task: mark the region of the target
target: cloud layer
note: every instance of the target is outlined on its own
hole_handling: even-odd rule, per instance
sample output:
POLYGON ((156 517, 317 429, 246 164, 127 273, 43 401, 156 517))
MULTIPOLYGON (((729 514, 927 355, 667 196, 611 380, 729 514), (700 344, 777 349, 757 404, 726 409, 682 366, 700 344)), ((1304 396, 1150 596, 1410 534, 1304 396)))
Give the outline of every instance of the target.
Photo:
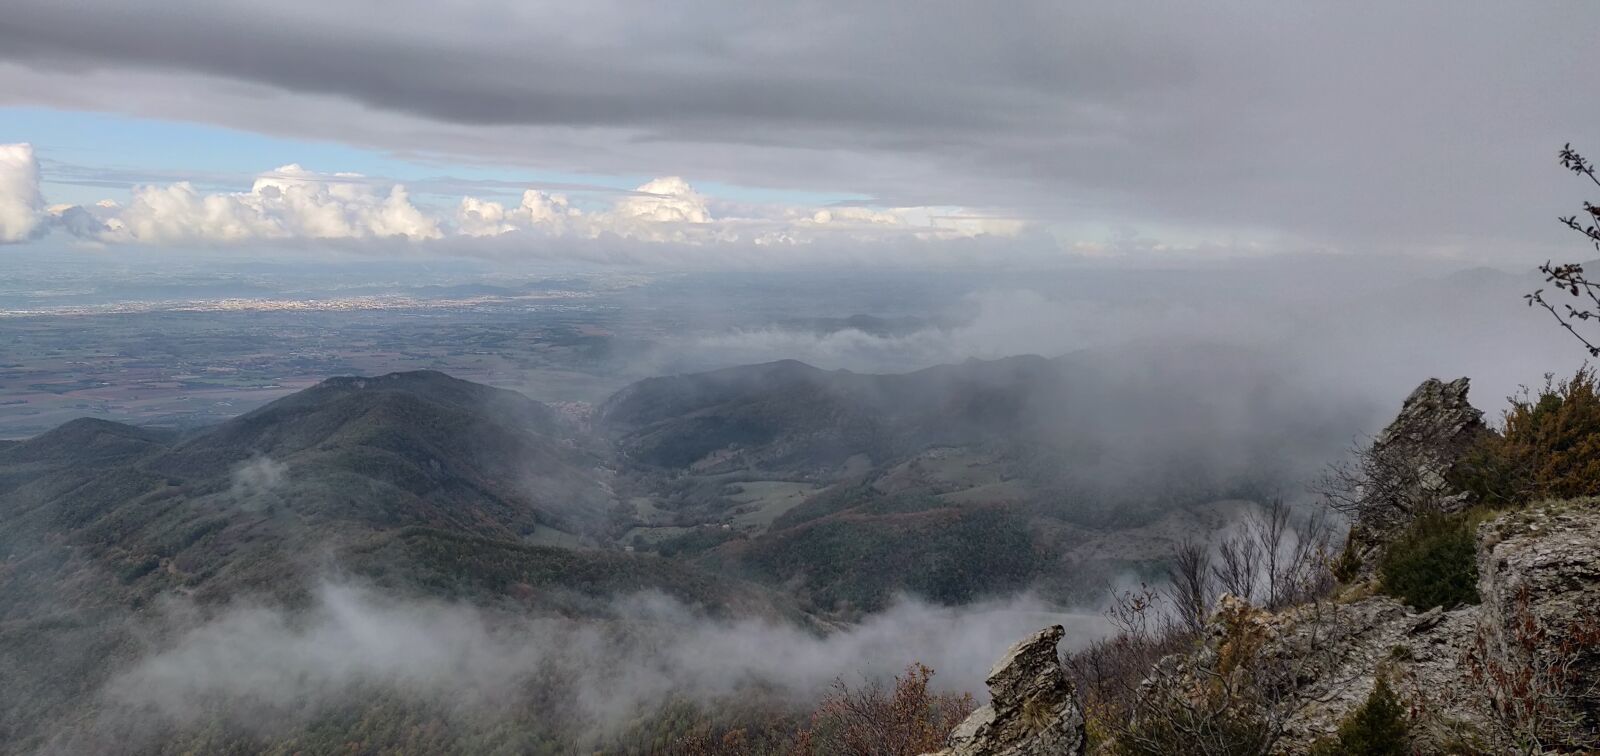
POLYGON ((485 0, 468 11, 417 1, 385 4, 179 0, 161 15, 109 0, 15 0, 0 31, 0 103, 121 112, 486 163, 616 175, 692 175, 701 182, 845 192, 891 206, 962 207, 1069 223, 1131 224, 1238 235, 1280 234, 1327 248, 1399 247, 1545 256, 1540 246, 1564 241, 1548 218, 1577 203, 1552 161, 1559 144, 1582 141, 1600 116, 1600 100, 1561 95, 1572 76, 1600 65, 1600 49, 1587 38, 1600 10, 1587 3, 1455 3, 1446 11, 1419 4, 1305 6, 1258 0, 1192 6, 1140 1, 1090 6, 1029 0, 997 9, 980 4, 800 2, 776 9, 718 0, 667 7, 607 1, 577 4, 485 0))
POLYGON ((15 243, 31 239, 42 224, 44 217, 44 202, 39 190, 39 170, 31 144, 0 144, 0 243, 15 243))
POLYGON ((959 209, 741 206, 742 214, 721 215, 713 210, 714 199, 697 192, 684 178, 674 176, 654 179, 604 205, 579 208, 563 194, 527 189, 516 207, 476 196, 463 196, 452 216, 416 204, 405 186, 350 173, 318 173, 293 163, 256 176, 249 191, 205 193, 189 182, 135 186, 126 205, 108 199, 89 207, 62 205, 44 209, 39 170, 30 144, 0 145, 0 241, 18 242, 37 237, 52 227, 87 241, 114 244, 214 246, 266 242, 332 240, 465 241, 528 234, 544 239, 617 239, 685 245, 736 244, 747 246, 802 244, 824 239, 875 241, 896 238, 949 239, 991 235, 1015 236, 1023 226, 1009 221, 962 214, 959 209))
POLYGON ((200 194, 187 181, 163 187, 145 186, 135 188, 131 203, 125 208, 107 204, 102 206, 108 213, 100 239, 107 241, 149 243, 231 242, 288 239, 348 239, 400 237, 416 241, 440 238, 439 224, 412 204, 404 187, 396 184, 383 192, 357 180, 361 176, 315 174, 293 163, 258 177, 248 193, 200 194))

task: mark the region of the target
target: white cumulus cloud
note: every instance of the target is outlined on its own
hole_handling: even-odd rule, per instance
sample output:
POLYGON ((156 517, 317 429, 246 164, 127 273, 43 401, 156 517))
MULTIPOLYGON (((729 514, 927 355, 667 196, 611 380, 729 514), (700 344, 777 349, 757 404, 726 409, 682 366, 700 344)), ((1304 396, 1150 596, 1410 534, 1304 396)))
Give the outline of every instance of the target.
POLYGON ((467 245, 490 245, 487 238, 529 233, 545 239, 599 241, 609 239, 704 248, 783 245, 808 245, 818 241, 862 243, 959 239, 983 235, 1017 236, 1023 224, 980 216, 958 208, 877 208, 735 203, 709 198, 680 176, 657 177, 610 200, 588 195, 576 203, 565 195, 527 188, 516 206, 488 197, 461 196, 452 216, 415 204, 405 185, 351 173, 317 173, 293 163, 256 176, 248 191, 207 191, 187 181, 135 186, 126 202, 104 200, 92 205, 46 205, 39 189, 40 175, 30 145, 0 145, 0 242, 24 242, 54 228, 93 243, 153 245, 218 245, 301 240, 382 240, 437 241, 455 238, 467 245))
POLYGON ((500 203, 469 196, 463 198, 457 211, 456 220, 457 232, 469 236, 494 236, 520 230, 538 229, 557 235, 563 234, 583 221, 584 215, 580 210, 571 207, 566 196, 561 194, 550 194, 537 190, 529 189, 524 192, 519 206, 508 209, 500 203))
POLYGON ((401 237, 418 241, 442 237, 438 221, 413 205, 404 186, 396 184, 382 190, 355 174, 318 174, 293 163, 257 177, 249 192, 203 194, 186 181, 164 186, 135 187, 131 202, 125 207, 104 207, 107 215, 101 237, 106 241, 152 243, 203 243, 306 238, 317 239, 348 239, 401 237))
POLYGON ((606 207, 586 212, 572 206, 567 196, 530 189, 525 191, 518 206, 509 209, 500 203, 469 196, 462 199, 456 215, 456 230, 467 236, 494 236, 519 231, 535 231, 554 236, 573 236, 592 238, 608 235, 650 241, 700 242, 722 237, 724 229, 714 223, 707 199, 679 176, 652 179, 606 207))
POLYGON ((565 195, 526 190, 519 206, 510 209, 498 202, 469 196, 462 199, 454 222, 458 234, 475 237, 496 236, 521 231, 593 239, 610 235, 638 241, 695 244, 750 242, 757 245, 802 244, 825 238, 875 242, 890 238, 947 239, 985 235, 1016 236, 1025 225, 1018 221, 976 215, 957 208, 910 208, 746 206, 725 215, 713 214, 712 201, 679 176, 652 179, 606 206, 583 211, 572 206, 565 195))
POLYGON ((39 170, 32 146, 27 143, 0 144, 0 243, 16 243, 30 239, 41 230, 46 218, 43 199, 39 187, 39 170))
POLYGON ((699 194, 680 176, 658 178, 638 187, 635 194, 623 198, 616 205, 612 215, 620 221, 641 221, 663 223, 710 223, 712 219, 704 197, 699 194))

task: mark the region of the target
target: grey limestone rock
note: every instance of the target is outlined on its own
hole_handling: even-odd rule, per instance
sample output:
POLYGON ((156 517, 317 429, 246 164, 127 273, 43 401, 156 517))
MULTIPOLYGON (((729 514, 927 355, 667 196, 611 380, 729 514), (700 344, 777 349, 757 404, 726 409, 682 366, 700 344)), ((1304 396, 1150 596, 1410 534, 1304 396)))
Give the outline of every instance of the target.
POLYGON ((996 663, 986 680, 992 699, 990 703, 978 709, 952 732, 947 748, 939 752, 938 756, 1050 756, 1083 754, 1086 746, 1085 720, 1073 686, 1062 668, 1057 648, 1065 630, 1057 625, 1039 631, 1017 643, 996 663))

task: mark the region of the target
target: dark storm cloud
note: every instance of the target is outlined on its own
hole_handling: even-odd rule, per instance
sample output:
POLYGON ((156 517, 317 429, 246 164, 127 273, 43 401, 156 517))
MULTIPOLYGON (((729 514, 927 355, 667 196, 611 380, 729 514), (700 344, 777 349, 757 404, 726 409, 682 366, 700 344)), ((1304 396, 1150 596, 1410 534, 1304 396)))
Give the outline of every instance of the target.
POLYGON ((532 14, 486 4, 342 4, 349 12, 331 14, 322 3, 169 3, 158 14, 137 6, 78 2, 23 3, 7 10, 0 32, 5 57, 46 67, 144 66, 228 76, 298 91, 344 95, 370 105, 457 123, 647 126, 662 136, 683 136, 682 128, 704 129, 757 141, 784 141, 779 134, 744 131, 754 124, 789 132, 839 126, 895 129, 870 141, 910 141, 902 131, 954 135, 1057 115, 1059 104, 1039 101, 1039 95, 1121 96, 1184 73, 1180 60, 1120 72, 1115 48, 1059 45, 1060 13, 1039 9, 999 13, 961 6, 909 5, 863 18, 857 9, 809 4, 787 10, 714 4, 676 6, 671 12, 621 7, 606 15, 598 3, 578 12, 547 7, 532 14), (1098 75, 1051 76, 1061 71, 1103 71, 1098 75), (988 27, 989 36, 974 38, 971 31, 988 27))
POLYGON ((1185 4, 943 3, 656 4, 196 2, 140 4, 51 0, 13 0, 0 17, 0 100, 184 117, 303 137, 332 138, 404 152, 596 172, 669 173, 762 186, 856 192, 899 205, 960 205, 1079 223, 1138 222, 1210 237, 1286 235, 1320 247, 1393 247, 1535 255, 1563 238, 1547 222, 1574 202, 1575 191, 1553 166, 1553 150, 1565 141, 1600 143, 1600 103, 1570 92, 1600 59, 1585 33, 1597 12, 1582 3, 1476 3, 1301 6, 1274 2, 1185 4))

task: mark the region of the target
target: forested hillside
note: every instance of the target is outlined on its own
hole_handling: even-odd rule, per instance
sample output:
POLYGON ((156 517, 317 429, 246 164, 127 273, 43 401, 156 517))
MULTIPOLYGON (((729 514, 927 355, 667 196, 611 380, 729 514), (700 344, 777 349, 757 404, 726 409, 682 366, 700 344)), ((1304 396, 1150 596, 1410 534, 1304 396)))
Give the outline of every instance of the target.
POLYGON ((332 379, 216 426, 178 434, 84 419, 0 450, 0 550, 5 739, 16 749, 95 747, 119 737, 155 752, 326 749, 335 733, 364 749, 564 750, 579 745, 641 750, 707 727, 714 702, 737 691, 750 707, 727 709, 728 726, 780 716, 799 722, 828 680, 806 681, 807 695, 746 672, 683 689, 672 673, 622 715, 595 701, 561 704, 559 690, 621 686, 635 664, 690 668, 679 635, 705 623, 826 639, 913 600, 938 608, 1020 595, 1058 607, 1096 600, 1113 581, 1158 573, 1174 542, 1222 527, 1304 471, 1313 451, 1340 445, 1349 426, 1329 423, 1330 402, 1286 390, 1272 364, 1253 355, 1192 352, 1161 376, 1136 371, 1150 355, 1107 354, 965 362, 902 375, 863 375, 783 362, 647 380, 623 390, 591 414, 558 411, 520 395, 426 372, 332 379), (315 683, 327 669, 317 664, 271 690, 312 685, 311 704, 263 703, 267 732, 251 730, 236 708, 238 682, 169 672, 217 657, 294 670, 312 637, 347 638, 389 610, 418 637, 434 638, 436 613, 475 631, 457 639, 469 657, 487 647, 514 657, 496 691, 511 713, 443 707, 439 686, 489 695, 477 681, 409 683, 384 661, 315 683), (526 657, 521 636, 558 638, 565 655, 526 657), (177 734, 118 730, 129 722, 177 721, 177 734))

